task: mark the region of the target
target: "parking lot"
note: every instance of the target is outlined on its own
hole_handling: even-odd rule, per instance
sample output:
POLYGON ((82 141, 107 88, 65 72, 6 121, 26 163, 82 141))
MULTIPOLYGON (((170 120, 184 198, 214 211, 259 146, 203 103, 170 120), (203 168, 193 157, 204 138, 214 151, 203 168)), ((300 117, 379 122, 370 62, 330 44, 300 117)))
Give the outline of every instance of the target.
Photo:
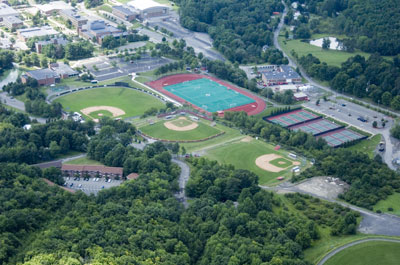
POLYGON ((102 81, 119 77, 128 75, 128 74, 153 70, 161 66, 172 62, 172 60, 164 58, 154 58, 144 53, 140 59, 126 62, 123 58, 116 58, 98 57, 97 59, 85 64, 92 74, 95 80, 102 81))
POLYGON ((111 182, 106 182, 106 178, 89 178, 87 181, 82 178, 68 177, 64 177, 65 182, 64 186, 68 188, 76 190, 80 190, 87 194, 97 194, 100 190, 109 188, 121 185, 122 181, 124 180, 116 180, 112 179, 108 180, 111 182))

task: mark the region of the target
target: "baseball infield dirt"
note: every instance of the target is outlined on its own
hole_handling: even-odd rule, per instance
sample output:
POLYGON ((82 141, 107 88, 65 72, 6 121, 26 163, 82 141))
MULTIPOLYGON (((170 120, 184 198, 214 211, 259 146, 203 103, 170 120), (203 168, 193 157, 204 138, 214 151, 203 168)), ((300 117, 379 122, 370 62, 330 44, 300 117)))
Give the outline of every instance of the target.
MULTIPOLYGON (((116 107, 108 106, 95 106, 91 107, 88 107, 84 109, 81 110, 81 114, 82 113, 87 116, 92 118, 95 122, 98 122, 98 119, 94 119, 94 118, 90 116, 90 113, 97 111, 104 110, 108 111, 113 114, 112 115, 113 117, 117 117, 123 115, 125 115, 125 112, 121 109, 116 107)), ((99 116, 101 116, 100 114, 99 116)))
POLYGON ((269 162, 278 158, 283 158, 282 156, 274 154, 267 154, 258 157, 255 162, 258 167, 264 170, 272 172, 279 172, 284 170, 287 168, 281 168, 271 164, 269 162))
POLYGON ((187 117, 180 117, 178 120, 170 121, 164 123, 164 126, 169 129, 171 130, 178 131, 189 131, 197 128, 199 123, 193 122, 191 124, 184 126, 178 126, 173 123, 179 120, 184 120, 190 122, 185 118, 187 117))

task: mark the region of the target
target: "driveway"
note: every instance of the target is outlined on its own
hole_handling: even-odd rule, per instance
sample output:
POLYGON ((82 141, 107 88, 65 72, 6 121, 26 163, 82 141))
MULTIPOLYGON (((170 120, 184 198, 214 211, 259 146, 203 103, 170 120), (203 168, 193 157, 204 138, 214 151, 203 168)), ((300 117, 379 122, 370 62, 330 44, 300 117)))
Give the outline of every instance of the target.
POLYGON ((187 199, 188 199, 185 193, 185 188, 190 176, 190 167, 184 162, 176 158, 172 158, 172 162, 178 165, 181 169, 180 175, 179 178, 179 192, 176 193, 175 196, 178 200, 182 202, 185 208, 188 208, 189 204, 188 205, 187 199))

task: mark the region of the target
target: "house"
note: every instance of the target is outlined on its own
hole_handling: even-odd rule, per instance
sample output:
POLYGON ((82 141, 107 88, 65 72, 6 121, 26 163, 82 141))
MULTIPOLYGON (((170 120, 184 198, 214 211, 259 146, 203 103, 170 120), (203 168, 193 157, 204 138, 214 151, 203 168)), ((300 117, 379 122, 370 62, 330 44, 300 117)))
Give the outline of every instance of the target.
POLYGON ((49 69, 50 69, 56 73, 62 79, 68 78, 73 76, 77 76, 79 73, 71 68, 70 66, 61 62, 57 62, 59 63, 53 63, 49 64, 49 69))
POLYGON ((75 28, 79 28, 87 24, 88 20, 88 19, 79 15, 74 11, 69 9, 65 9, 67 10, 60 10, 59 15, 60 13, 60 17, 64 19, 66 21, 71 21, 71 23, 75 28))
POLYGON ((62 37, 55 37, 57 38, 53 38, 47 41, 37 41, 35 44, 35 48, 36 52, 40 54, 42 53, 42 49, 43 47, 51 44, 64 46, 68 44, 68 40, 67 40, 62 37))
POLYGON ((11 49, 13 46, 12 42, 7 38, 0 38, 0 48, 3 49, 11 49))
POLYGON ((82 28, 78 28, 78 31, 80 36, 89 40, 96 40, 97 43, 102 44, 102 39, 106 36, 112 36, 116 38, 126 35, 126 34, 127 33, 120 29, 114 27, 108 24, 106 24, 104 20, 94 20, 96 21, 92 21, 86 25, 85 24, 82 28))
POLYGON ((16 17, 19 16, 19 12, 14 9, 8 5, 4 3, 0 3, 0 23, 6 17, 12 16, 16 17))
POLYGON ((37 80, 39 85, 49 85, 54 84, 60 80, 60 76, 57 73, 50 69, 38 69, 40 70, 35 70, 26 72, 26 74, 22 75, 21 78, 22 83, 27 83, 29 77, 34 79, 37 80))
POLYGON ((137 11, 131 7, 126 5, 123 5, 119 6, 113 6, 112 9, 112 14, 126 21, 132 21, 136 19, 139 14, 138 11, 137 11))
POLYGON ((169 7, 165 5, 160 4, 152 0, 133 0, 135 1, 128 2, 128 4, 127 5, 131 7, 135 10, 136 10, 139 15, 140 19, 144 20, 148 18, 162 16, 167 15, 169 12, 169 7))
POLYGON ((139 174, 135 173, 130 173, 130 174, 126 176, 127 180, 134 180, 138 178, 139 176, 139 174))
POLYGON ((309 101, 309 99, 307 95, 303 92, 297 92, 299 93, 294 93, 294 95, 293 96, 296 101, 309 101))
POLYGON ((8 16, 3 18, 3 25, 9 29, 15 29, 23 26, 23 22, 18 17, 14 16, 8 16))
POLYGON ((262 74, 262 79, 265 85, 279 85, 293 83, 300 83, 302 80, 299 74, 295 71, 289 66, 285 65, 280 65, 282 66, 276 66, 258 70, 262 74))
POLYGON ((123 168, 121 167, 109 167, 101 165, 69 165, 63 164, 61 168, 62 173, 66 176, 95 177, 101 177, 118 178, 122 178, 123 174, 123 168))
POLYGON ((43 15, 54 15, 52 14, 57 13, 61 10, 69 10, 73 9, 70 5, 63 1, 52 1, 54 2, 45 3, 47 4, 37 5, 37 7, 43 15))
POLYGON ((17 35, 20 40, 25 42, 31 38, 38 37, 51 36, 55 36, 59 34, 59 33, 50 26, 44 26, 42 27, 30 27, 32 28, 21 29, 17 30, 17 35))

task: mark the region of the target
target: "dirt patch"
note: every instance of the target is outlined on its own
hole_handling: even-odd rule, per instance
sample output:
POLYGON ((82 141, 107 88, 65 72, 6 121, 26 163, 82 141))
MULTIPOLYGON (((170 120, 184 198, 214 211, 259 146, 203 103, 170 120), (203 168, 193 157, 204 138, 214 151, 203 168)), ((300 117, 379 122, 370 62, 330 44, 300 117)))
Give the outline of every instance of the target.
POLYGON ((301 164, 299 161, 292 161, 293 165, 296 165, 297 166, 301 164))
POLYGON ((250 142, 254 139, 252 137, 248 136, 244 137, 246 138, 241 139, 241 142, 250 142))
POLYGON ((264 170, 272 172, 280 172, 286 169, 287 168, 281 168, 274 165, 269 162, 271 161, 279 158, 283 158, 282 156, 274 154, 266 154, 268 155, 263 155, 258 157, 255 162, 258 167, 264 170))
POLYGON ((334 199, 348 188, 348 184, 342 181, 337 178, 329 177, 313 177, 295 186, 299 189, 305 192, 317 195, 318 196, 331 199, 334 199))
POLYGON ((286 163, 283 161, 280 161, 277 163, 282 165, 286 163))
MULTIPOLYGON (((122 115, 125 115, 125 112, 121 109, 116 107, 108 106, 94 106, 92 107, 88 107, 84 109, 80 110, 83 114, 93 119, 93 121, 97 122, 100 120, 94 118, 90 116, 90 113, 97 111, 105 110, 110 112, 114 118, 122 115)), ((98 116, 101 116, 99 113, 98 116)))
MULTIPOLYGON (((198 127, 198 123, 194 122, 193 122, 189 125, 180 127, 180 126, 175 125, 172 121, 169 121, 164 123, 164 126, 168 129, 176 131, 188 131, 196 129, 198 127)), ((178 119, 182 120, 186 120, 188 121, 186 117, 181 117, 178 119)))
POLYGON ((99 117, 103 116, 103 113, 99 113, 98 116, 101 116, 99 117))

